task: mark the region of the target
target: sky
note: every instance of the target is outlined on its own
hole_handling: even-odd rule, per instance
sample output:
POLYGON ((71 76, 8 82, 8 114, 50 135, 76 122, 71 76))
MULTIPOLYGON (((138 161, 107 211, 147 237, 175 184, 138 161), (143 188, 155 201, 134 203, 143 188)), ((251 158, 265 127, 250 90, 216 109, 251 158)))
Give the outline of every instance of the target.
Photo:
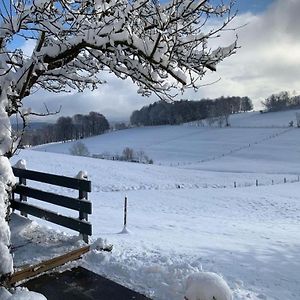
MULTIPOLYGON (((291 93, 300 94, 300 35, 298 30, 300 26, 300 20, 298 16, 300 12, 300 0, 237 0, 236 7, 238 13, 230 27, 242 27, 237 30, 239 48, 236 54, 225 60, 217 66, 217 72, 207 74, 201 84, 205 85, 219 80, 217 83, 202 87, 196 92, 189 90, 182 95, 182 99, 198 100, 205 98, 216 98, 222 96, 249 96, 252 100, 256 109, 260 109, 262 101, 272 94, 287 90, 291 93)), ((24 106, 32 107, 34 111, 44 111, 44 102, 50 109, 55 110, 62 104, 61 115, 73 115, 77 113, 87 113, 93 110, 104 114, 109 120, 124 121, 128 120, 132 111, 159 100, 155 97, 145 98, 136 93, 137 87, 128 80, 120 80, 107 73, 106 78, 108 83, 100 86, 96 91, 86 91, 82 93, 60 94, 51 94, 44 92, 39 92, 24 100, 24 106)), ((226 33, 218 42, 225 46, 233 41, 232 33, 226 33)), ((29 49, 31 45, 23 44, 23 50, 29 49)))

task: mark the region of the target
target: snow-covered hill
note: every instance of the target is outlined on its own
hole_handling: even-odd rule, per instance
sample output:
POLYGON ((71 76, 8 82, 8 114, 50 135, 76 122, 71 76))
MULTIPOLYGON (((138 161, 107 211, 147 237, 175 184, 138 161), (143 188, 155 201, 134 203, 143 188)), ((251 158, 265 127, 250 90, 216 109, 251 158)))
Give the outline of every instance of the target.
MULTIPOLYGON (((143 150, 158 165, 178 166, 188 168, 217 171, 281 173, 297 173, 300 168, 298 162, 300 142, 299 136, 300 130, 296 128, 288 128, 289 120, 295 119, 295 110, 291 111, 261 114, 257 112, 232 115, 232 127, 226 128, 197 127, 197 122, 176 126, 160 126, 135 128, 113 132, 81 140, 87 147, 91 154, 99 154, 108 153, 112 155, 121 154, 125 147, 130 147, 136 151, 143 150)), ((69 154, 70 149, 75 142, 49 144, 36 147, 34 150, 69 154)))
MULTIPOLYGON (((91 221, 93 225, 93 240, 104 237, 115 245, 112 254, 94 250, 85 256, 81 264, 88 268, 144 293, 157 300, 183 300, 186 277, 194 272, 211 271, 222 275, 234 292, 234 300, 292 300, 300 298, 300 280, 298 275, 300 266, 300 232, 300 183, 297 178, 300 173, 300 129, 279 126, 277 121, 286 118, 278 114, 254 114, 235 115, 235 127, 225 129, 190 126, 167 126, 138 128, 120 131, 84 140, 90 151, 95 154, 104 151, 121 151, 126 145, 138 150, 143 147, 147 154, 155 160, 156 166, 67 155, 71 143, 47 145, 35 149, 40 151, 24 150, 12 159, 12 164, 21 158, 27 159, 27 168, 75 177, 79 170, 86 170, 92 182, 92 192, 90 196, 93 206, 91 221), (246 126, 246 120, 274 115, 267 120, 274 128, 246 126), (128 234, 121 234, 124 196, 128 196, 128 234), (257 179, 260 186, 254 186, 257 179)), ((40 219, 39 224, 56 227, 40 219)), ((288 112, 284 112, 288 123, 288 112)), ((65 192, 61 189, 54 192, 65 192)))

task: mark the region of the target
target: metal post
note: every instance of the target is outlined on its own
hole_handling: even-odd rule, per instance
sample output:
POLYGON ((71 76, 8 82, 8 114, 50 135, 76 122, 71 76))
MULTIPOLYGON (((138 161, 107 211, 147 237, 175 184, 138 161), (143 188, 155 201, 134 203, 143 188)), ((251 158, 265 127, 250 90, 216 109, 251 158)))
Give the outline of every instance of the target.
POLYGON ((236 182, 234 182, 234 188, 236 188, 236 182))
POLYGON ((287 179, 285 177, 284 179, 284 183, 287 183, 287 179))
POLYGON ((258 180, 256 178, 256 186, 258 186, 258 180))
POLYGON ((125 197, 124 206, 124 228, 126 228, 127 222, 127 197, 125 197))

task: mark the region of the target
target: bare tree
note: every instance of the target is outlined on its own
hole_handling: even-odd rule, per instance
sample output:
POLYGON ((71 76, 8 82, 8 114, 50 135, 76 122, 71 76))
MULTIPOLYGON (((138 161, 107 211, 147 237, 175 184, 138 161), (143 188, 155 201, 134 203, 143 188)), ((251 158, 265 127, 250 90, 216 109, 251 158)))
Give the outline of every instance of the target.
POLYGON ((69 151, 70 151, 71 156, 72 155, 81 156, 89 156, 90 154, 88 149, 84 143, 80 142, 75 142, 77 143, 73 144, 69 151))
POLYGON ((133 149, 128 147, 126 147, 125 149, 124 147, 122 154, 122 158, 126 161, 133 161, 135 154, 133 149))
MULTIPOLYGON (((86 88, 94 89, 103 82, 100 75, 105 71, 110 71, 120 78, 131 78, 138 87, 138 92, 147 96, 152 92, 164 99, 172 99, 178 88, 196 88, 207 69, 216 70, 216 64, 236 51, 236 41, 226 47, 211 49, 207 42, 211 38, 216 38, 234 17, 231 13, 233 1, 227 6, 220 0, 221 5, 214 6, 207 0, 173 0, 165 4, 150 0, 91 0, 87 1, 67 0, 21 0, 13 1, 2 1, 0 8, 0 78, 1 82, 0 97, 0 156, 1 162, 0 197, 1 207, 8 207, 8 192, 14 181, 8 160, 13 154, 19 141, 20 136, 12 136, 9 117, 19 113, 26 127, 28 115, 35 113, 23 108, 23 99, 39 88, 52 92, 71 91, 75 89, 82 91, 86 88), (29 41, 35 45, 31 55, 27 56, 15 45, 20 45, 25 41, 29 41), (205 26, 210 16, 221 17, 220 27, 213 29, 205 26)), ((9 230, 2 213, 0 216, 0 249, 9 249, 9 230)), ((12 272, 12 260, 7 251, 1 251, 0 275, 12 272)))

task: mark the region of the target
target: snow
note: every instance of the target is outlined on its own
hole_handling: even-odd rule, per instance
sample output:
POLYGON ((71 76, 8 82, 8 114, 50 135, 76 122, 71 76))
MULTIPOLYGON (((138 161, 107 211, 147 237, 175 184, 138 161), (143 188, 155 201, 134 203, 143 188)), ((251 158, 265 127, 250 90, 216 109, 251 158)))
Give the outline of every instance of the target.
POLYGON ((202 272, 200 273, 196 273, 192 274, 187 278, 186 285, 185 300, 212 300, 210 299, 219 300, 232 300, 232 293, 230 289, 224 279, 215 273, 209 272, 202 272))
MULTIPOLYGON (((112 152, 130 145, 136 149, 143 148, 151 158, 156 154, 155 165, 122 162, 72 156, 51 151, 67 153, 71 143, 46 145, 35 149, 41 151, 22 150, 20 154, 12 159, 12 164, 21 158, 27 160, 27 168, 74 177, 83 167, 92 182, 92 191, 88 197, 93 205, 93 213, 89 219, 93 225, 92 248, 78 264, 156 299, 163 300, 182 300, 187 290, 186 279, 190 276, 201 276, 205 272, 219 274, 228 285, 235 300, 283 300, 299 299, 300 293, 299 269, 300 265, 300 236, 299 232, 300 214, 300 185, 298 178, 300 168, 299 153, 299 128, 282 128, 295 112, 279 114, 241 114, 232 119, 232 128, 223 129, 200 127, 191 124, 182 126, 163 126, 125 130, 83 140, 92 154, 107 150, 112 152), (124 200, 125 195, 128 200, 128 213, 126 233, 122 235, 124 200), (101 251, 102 247, 111 243, 114 247, 111 253, 101 251), (200 162, 206 158, 220 155, 217 159, 200 162), (260 127, 255 126, 254 119, 260 120, 260 127), (260 186, 254 186, 257 178, 260 186), (235 152, 229 150, 241 149, 235 152)), ((18 239, 13 240, 13 245, 22 245, 22 238, 27 240, 26 247, 15 248, 15 265, 37 261, 74 247, 79 244, 78 236, 72 236, 74 232, 47 222, 33 218, 33 222, 25 221, 16 226, 18 239)), ((76 195, 76 192, 44 185, 45 190, 76 195)), ((34 184, 39 188, 43 184, 34 184)), ((30 199, 31 203, 39 203, 30 199)))
POLYGON ((79 172, 76 176, 77 179, 81 179, 84 180, 88 179, 88 175, 86 171, 79 171, 79 172))
POLYGON ((6 93, 2 91, 0 101, 0 168, 0 277, 4 274, 10 273, 13 269, 13 264, 11 255, 9 251, 10 239, 10 232, 8 224, 6 218, 7 218, 8 200, 8 192, 14 183, 14 177, 11 170, 9 161, 6 157, 2 156, 9 151, 11 147, 12 142, 11 135, 11 129, 10 125, 9 118, 6 111, 6 106, 8 105, 8 101, 6 93))
POLYGON ((79 236, 71 236, 66 234, 60 230, 55 230, 48 226, 41 226, 36 222, 21 216, 13 213, 11 216, 10 224, 12 237, 12 252, 14 256, 14 266, 15 270, 20 269, 23 265, 36 264, 42 260, 55 257, 80 247, 84 245, 84 243, 79 236))
POLYGON ((3 300, 46 300, 46 298, 42 295, 38 293, 28 291, 28 289, 24 288, 17 288, 14 290, 11 293, 4 288, 2 287, 0 287, 0 299, 3 300))
MULTIPOLYGON (((177 166, 194 169, 246 173, 281 173, 298 174, 299 167, 297 163, 299 155, 296 145, 298 137, 298 128, 288 128, 289 121, 295 119, 295 110, 279 113, 269 113, 261 114, 257 112, 237 114, 231 117, 231 128, 211 128, 196 126, 197 122, 183 126, 162 126, 135 128, 129 130, 117 131, 82 140, 92 154, 110 153, 112 155, 121 154, 125 147, 132 147, 135 151, 144 150, 147 156, 154 160, 154 164, 158 165, 177 166), (282 152, 285 146, 290 159, 286 162, 282 152)), ((36 147, 35 150, 69 154, 69 150, 75 142, 57 143, 49 145, 36 147)))
POLYGON ((21 159, 18 161, 17 162, 14 166, 15 167, 21 169, 26 169, 26 161, 23 159, 21 159))

